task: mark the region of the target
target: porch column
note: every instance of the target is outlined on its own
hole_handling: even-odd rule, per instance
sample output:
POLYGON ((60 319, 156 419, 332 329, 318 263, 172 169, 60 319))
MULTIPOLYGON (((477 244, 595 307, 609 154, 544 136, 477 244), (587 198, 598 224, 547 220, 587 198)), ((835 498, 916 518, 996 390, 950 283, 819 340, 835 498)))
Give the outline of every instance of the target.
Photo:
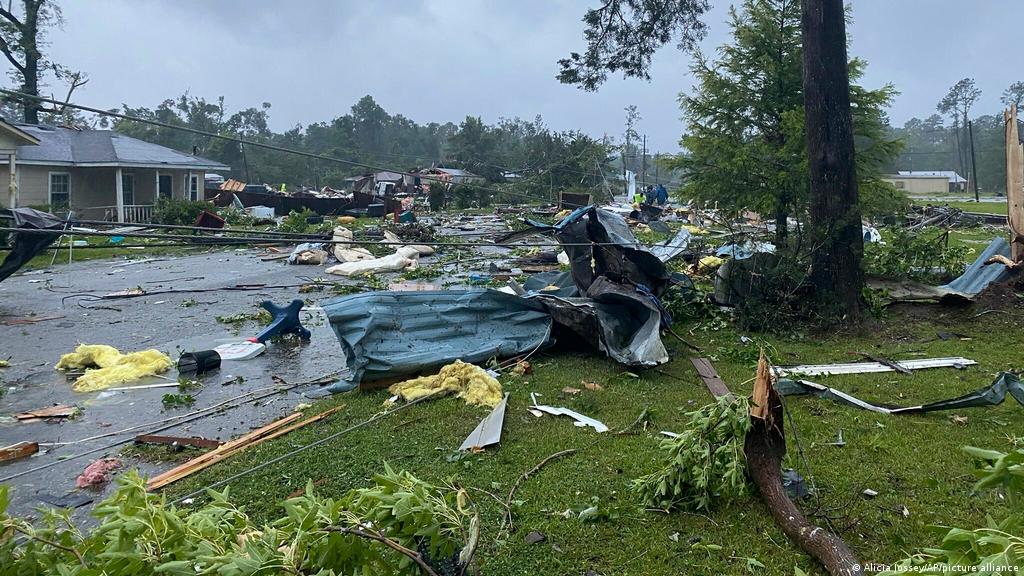
POLYGON ((123 182, 122 167, 117 167, 115 175, 115 188, 118 222, 125 223, 125 210, 123 192, 123 182))
POLYGON ((18 206, 18 188, 16 174, 16 152, 12 151, 9 155, 9 169, 10 174, 9 193, 9 198, 8 207, 13 209, 18 206))

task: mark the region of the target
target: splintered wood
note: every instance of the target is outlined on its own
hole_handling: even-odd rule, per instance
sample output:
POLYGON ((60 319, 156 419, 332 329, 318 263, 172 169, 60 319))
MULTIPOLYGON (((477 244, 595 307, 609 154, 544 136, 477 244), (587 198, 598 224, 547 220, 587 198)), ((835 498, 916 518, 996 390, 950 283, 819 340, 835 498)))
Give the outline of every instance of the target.
POLYGON ((1005 130, 1006 178, 1007 207, 1008 221, 1011 233, 1011 259, 1016 263, 1024 259, 1024 148, 1019 140, 1016 105, 1012 105, 1008 111, 1004 111, 1005 130))

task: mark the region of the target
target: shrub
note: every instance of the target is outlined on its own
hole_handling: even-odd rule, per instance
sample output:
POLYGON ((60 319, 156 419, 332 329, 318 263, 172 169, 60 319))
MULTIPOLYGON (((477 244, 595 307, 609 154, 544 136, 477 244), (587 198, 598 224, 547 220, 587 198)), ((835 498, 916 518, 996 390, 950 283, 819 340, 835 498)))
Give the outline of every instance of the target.
MULTIPOLYGON (((308 233, 320 227, 319 225, 314 225, 310 223, 310 219, 317 219, 318 214, 308 208, 304 208, 299 212, 292 210, 287 216, 286 215, 278 225, 278 231, 301 234, 302 233, 308 233)), ((330 229, 329 222, 328 224, 328 230, 330 229)))
POLYGON ((164 198, 158 198, 152 216, 152 221, 157 224, 176 225, 192 225, 203 210, 213 210, 213 204, 205 201, 194 201, 182 199, 164 198))
POLYGON ((305 494, 283 501, 284 515, 271 523, 258 526, 228 500, 228 492, 208 491, 212 501, 193 511, 168 506, 163 497, 145 491, 145 481, 134 472, 120 478, 116 492, 93 511, 100 524, 88 534, 78 531, 70 521, 70 510, 47 512, 39 526, 6 514, 9 499, 6 486, 0 487, 0 569, 4 574, 217 574, 243 576, 271 574, 353 574, 372 575, 421 573, 412 559, 371 538, 382 538, 419 553, 439 573, 458 573, 457 566, 468 561, 467 542, 476 523, 465 509, 466 493, 452 488, 439 489, 404 472, 395 472, 385 465, 385 472, 376 476, 372 487, 355 489, 334 499, 316 496, 309 482, 305 494))
POLYGON ((935 283, 958 276, 963 273, 968 248, 964 246, 950 246, 947 231, 939 234, 909 231, 903 228, 886 229, 886 244, 870 243, 865 245, 864 266, 867 274, 897 280, 912 280, 931 283, 935 283))

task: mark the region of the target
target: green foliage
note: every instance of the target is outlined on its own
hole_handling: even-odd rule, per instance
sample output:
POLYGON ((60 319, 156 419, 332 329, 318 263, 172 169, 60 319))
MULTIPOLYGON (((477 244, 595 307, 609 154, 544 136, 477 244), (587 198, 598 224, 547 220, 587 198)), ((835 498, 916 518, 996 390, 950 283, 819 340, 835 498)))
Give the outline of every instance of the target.
POLYGON ((470 183, 454 185, 448 192, 454 199, 456 207, 460 209, 473 208, 480 208, 490 206, 492 198, 492 191, 486 187, 470 183))
POLYGON ((304 208, 299 212, 293 210, 286 216, 282 220, 278 225, 277 230, 282 232, 297 233, 308 233, 314 227, 308 220, 317 216, 317 214, 308 208, 304 208))
POLYGON ((213 204, 203 201, 193 201, 184 199, 158 198, 152 216, 153 223, 172 225, 193 225, 200 214, 205 210, 213 210, 213 204))
POLYGON ((944 534, 938 548, 924 548, 921 552, 894 564, 892 569, 880 574, 892 575, 912 572, 926 574, 983 574, 1014 573, 1024 566, 1024 510, 1020 505, 1024 492, 1024 450, 1019 449, 1009 453, 964 446, 965 452, 981 463, 978 472, 980 479, 975 485, 974 491, 999 489, 1008 500, 1013 511, 1008 517, 998 523, 989 516, 985 527, 972 529, 942 527, 940 533, 944 534))
POLYGON ((969 248, 961 245, 950 245, 947 232, 937 234, 926 232, 915 232, 897 227, 884 232, 885 244, 871 243, 865 245, 864 263, 866 274, 892 279, 902 280, 906 279, 924 282, 937 282, 958 276, 963 273, 969 248))
POLYGON ((164 409, 186 408, 192 406, 195 402, 195 398, 190 394, 172 394, 168 393, 163 395, 162 402, 164 409))
POLYGON ((710 510, 716 501, 723 502, 744 495, 747 490, 743 441, 750 427, 749 402, 746 398, 721 397, 713 403, 686 414, 687 424, 679 436, 662 442, 662 449, 668 452, 667 461, 662 469, 632 481, 632 487, 645 507, 664 509, 680 508, 693 511, 710 510))
MULTIPOLYGON (((713 62, 699 52, 690 71, 699 81, 696 93, 679 97, 689 127, 681 143, 689 153, 677 157, 670 166, 684 170, 689 176, 681 192, 684 197, 713 202, 728 211, 754 210, 779 222, 776 233, 779 240, 787 235, 786 217, 804 218, 809 205, 809 181, 803 107, 803 66, 800 3, 789 0, 744 0, 741 10, 730 11, 733 43, 722 46, 713 62)), ((899 150, 899 141, 887 137, 884 111, 897 92, 890 86, 870 91, 852 83, 850 91, 856 145, 857 175, 860 180, 865 214, 869 215, 892 208, 900 200, 897 190, 880 180, 881 171, 899 150)), ((854 59, 848 64, 853 82, 863 74, 864 62, 854 59)))
POLYGON ((250 215, 243 211, 233 207, 225 207, 217 210, 217 214, 224 219, 226 224, 230 226, 235 226, 245 228, 249 228, 254 225, 255 219, 250 215))
POLYGON ((385 464, 385 472, 376 476, 372 487, 352 490, 336 499, 317 496, 310 481, 305 494, 283 502, 284 515, 266 525, 255 525, 241 509, 230 503, 227 492, 209 491, 210 502, 192 512, 167 505, 163 497, 146 491, 145 481, 134 472, 119 478, 116 492, 93 510, 100 524, 88 534, 77 531, 70 522, 70 511, 45 513, 40 526, 6 514, 9 499, 7 486, 0 487, 0 574, 75 574, 142 575, 151 574, 249 576, 268 574, 360 574, 364 575, 419 574, 421 570, 408 558, 365 536, 382 537, 412 550, 419 550, 439 573, 458 563, 472 523, 465 506, 465 493, 450 487, 440 489, 403 472, 395 472, 385 464))

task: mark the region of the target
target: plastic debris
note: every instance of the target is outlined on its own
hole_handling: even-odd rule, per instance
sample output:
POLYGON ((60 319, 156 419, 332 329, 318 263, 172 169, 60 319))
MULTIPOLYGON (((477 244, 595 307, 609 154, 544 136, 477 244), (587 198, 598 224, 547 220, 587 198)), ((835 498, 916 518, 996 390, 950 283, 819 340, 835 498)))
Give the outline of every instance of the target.
POLYGON ((72 388, 77 392, 88 392, 102 390, 112 386, 137 380, 165 372, 173 366, 171 359, 160 351, 153 349, 124 354, 112 346, 81 344, 71 353, 63 355, 55 366, 57 370, 86 369, 85 373, 77 378, 72 388))
POLYGON ((544 405, 538 405, 536 402, 536 393, 530 393, 533 403, 531 412, 534 410, 553 415, 563 415, 571 417, 576 421, 574 425, 578 427, 584 427, 589 426, 595 429, 599 433, 608 431, 608 427, 600 421, 586 416, 565 407, 555 407, 544 405))
POLYGON ((411 401, 430 396, 439 396, 455 393, 469 404, 496 407, 502 400, 502 388, 500 383, 482 368, 457 360, 453 363, 442 367, 437 375, 414 378, 392 385, 388 390, 407 401, 411 401))
POLYGON ((489 415, 485 417, 463 442, 459 449, 461 451, 474 450, 479 450, 483 448, 500 442, 509 393, 505 393, 504 397, 489 415))

